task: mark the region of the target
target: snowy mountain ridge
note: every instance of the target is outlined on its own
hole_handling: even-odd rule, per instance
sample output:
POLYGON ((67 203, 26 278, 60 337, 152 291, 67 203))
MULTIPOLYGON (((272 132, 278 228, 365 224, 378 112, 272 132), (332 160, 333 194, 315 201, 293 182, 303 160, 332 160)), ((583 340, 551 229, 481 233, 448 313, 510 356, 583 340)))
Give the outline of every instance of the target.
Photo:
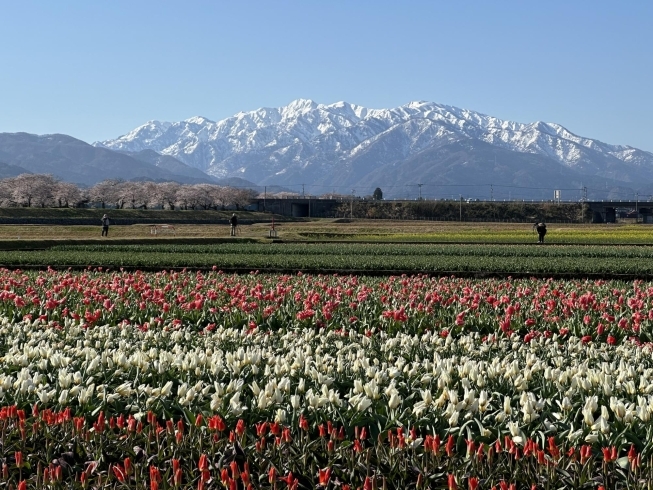
MULTIPOLYGON (((559 124, 542 122, 520 123, 500 119, 473 111, 431 102, 415 101, 393 109, 371 109, 345 102, 324 105, 307 99, 297 99, 286 106, 239 113, 217 122, 198 116, 178 122, 150 121, 121 137, 94 144, 108 149, 134 152, 149 149, 175 158, 217 177, 242 177, 260 184, 281 182, 292 176, 307 182, 330 183, 332 174, 347 169, 352 173, 363 158, 367 173, 375 170, 368 160, 373 153, 377 169, 388 164, 397 164, 422 153, 465 141, 481 141, 499 150, 542 156, 579 173, 627 181, 644 178, 653 183, 653 154, 628 146, 612 145, 574 134, 559 124)), ((350 179, 346 185, 357 183, 350 179)))

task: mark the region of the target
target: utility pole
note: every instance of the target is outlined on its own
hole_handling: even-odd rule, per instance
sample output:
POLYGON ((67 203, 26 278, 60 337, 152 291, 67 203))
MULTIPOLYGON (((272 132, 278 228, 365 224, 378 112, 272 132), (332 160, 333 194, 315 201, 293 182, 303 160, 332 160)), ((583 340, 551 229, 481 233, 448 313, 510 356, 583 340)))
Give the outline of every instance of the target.
POLYGON ((353 204, 355 189, 352 189, 352 195, 350 203, 350 219, 353 219, 353 204))
POLYGON ((419 189, 419 199, 421 202, 422 198, 421 189, 423 184, 421 183, 416 184, 418 185, 419 189))
MULTIPOLYGON (((491 201, 495 200, 493 198, 493 184, 490 184, 491 188, 491 201)), ((496 156, 495 157, 496 159, 496 156)))
POLYGON ((305 184, 302 184, 302 196, 304 199, 305 195, 304 188, 305 184))
POLYGON ((463 222, 462 221, 462 208, 463 198, 461 194, 460 197, 460 202, 459 217, 459 221, 463 222))

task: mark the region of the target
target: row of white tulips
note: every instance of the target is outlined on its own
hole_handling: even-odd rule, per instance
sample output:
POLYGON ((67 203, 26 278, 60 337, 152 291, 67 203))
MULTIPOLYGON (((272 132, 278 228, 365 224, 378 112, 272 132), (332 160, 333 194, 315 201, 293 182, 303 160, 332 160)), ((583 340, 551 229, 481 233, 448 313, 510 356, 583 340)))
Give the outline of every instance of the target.
POLYGON ((5 319, 0 328, 0 405, 34 405, 58 409, 69 406, 77 413, 92 413, 102 409, 112 412, 131 412, 141 417, 145 411, 219 413, 228 418, 268 416, 286 424, 299 412, 317 421, 338 420, 353 424, 370 424, 383 429, 393 425, 418 426, 441 433, 464 431, 468 437, 493 439, 508 432, 518 444, 534 432, 569 440, 570 444, 593 442, 617 444, 633 442, 628 438, 645 438, 652 434, 653 394, 653 362, 649 349, 626 343, 616 347, 605 344, 581 343, 580 339, 538 338, 526 344, 518 338, 482 337, 474 333, 456 338, 430 333, 420 336, 374 332, 370 337, 352 330, 345 335, 315 330, 247 331, 220 327, 199 333, 194 326, 162 326, 143 331, 128 325, 100 326, 85 330, 72 324, 57 330, 36 322, 11 323, 5 319))

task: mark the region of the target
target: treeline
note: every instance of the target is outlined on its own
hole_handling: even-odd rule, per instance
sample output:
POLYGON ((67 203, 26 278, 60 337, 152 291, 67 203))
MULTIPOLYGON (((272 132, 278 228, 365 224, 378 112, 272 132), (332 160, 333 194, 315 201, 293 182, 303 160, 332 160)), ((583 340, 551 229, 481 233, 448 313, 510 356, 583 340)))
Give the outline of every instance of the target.
POLYGON ((470 202, 444 201, 431 201, 425 200, 412 202, 408 201, 400 202, 355 200, 349 203, 343 202, 336 210, 336 217, 348 218, 387 219, 421 219, 477 221, 518 221, 522 222, 534 220, 555 221, 588 222, 591 218, 591 212, 588 206, 581 203, 546 203, 511 201, 507 202, 470 202))
POLYGON ((128 208, 133 209, 213 209, 238 208, 246 206, 257 193, 251 190, 208 184, 185 185, 174 182, 157 183, 148 181, 142 182, 115 180, 105 180, 89 188, 81 188, 77 185, 59 180, 51 175, 35 174, 22 174, 15 177, 0 179, 0 207, 79 207, 92 206, 122 209, 128 208))

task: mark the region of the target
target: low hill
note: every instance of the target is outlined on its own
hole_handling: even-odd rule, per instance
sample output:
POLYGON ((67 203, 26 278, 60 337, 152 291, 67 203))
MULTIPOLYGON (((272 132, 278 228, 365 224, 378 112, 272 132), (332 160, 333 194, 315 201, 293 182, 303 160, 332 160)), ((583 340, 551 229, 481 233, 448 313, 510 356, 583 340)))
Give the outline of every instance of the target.
MULTIPOLYGON (((62 180, 79 184, 90 185, 109 179, 168 181, 176 181, 182 183, 197 183, 200 179, 178 174, 123 153, 92 146, 82 141, 63 134, 39 135, 24 133, 0 133, 0 161, 6 162, 10 167, 19 167, 30 173, 50 174, 62 180)), ((9 172, 16 172, 15 168, 10 168, 9 172)), ((208 176, 205 181, 210 182, 208 176)))

